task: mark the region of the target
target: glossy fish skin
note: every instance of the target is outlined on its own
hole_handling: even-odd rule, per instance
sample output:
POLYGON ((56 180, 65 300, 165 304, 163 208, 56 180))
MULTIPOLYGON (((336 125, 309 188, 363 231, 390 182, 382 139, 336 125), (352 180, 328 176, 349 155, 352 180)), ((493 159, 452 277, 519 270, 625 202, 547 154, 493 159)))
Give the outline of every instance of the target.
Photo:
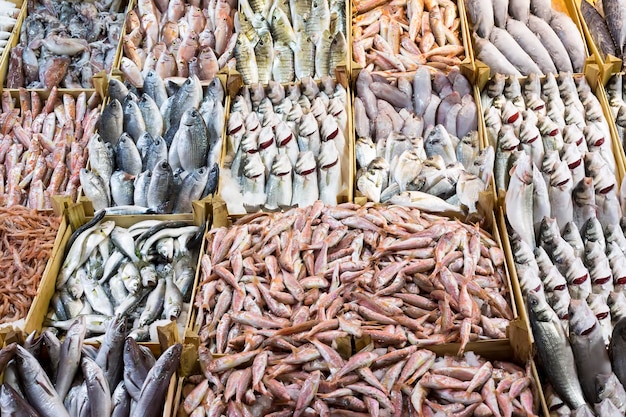
POLYGON ((113 99, 105 108, 100 119, 100 135, 105 142, 111 143, 112 146, 117 146, 118 141, 123 132, 123 123, 124 115, 121 103, 117 99, 113 99))
POLYGON ((597 45, 603 56, 609 55, 618 56, 618 49, 615 44, 607 24, 598 11, 586 0, 581 0, 580 6, 582 15, 588 26, 594 40, 594 43, 597 45))

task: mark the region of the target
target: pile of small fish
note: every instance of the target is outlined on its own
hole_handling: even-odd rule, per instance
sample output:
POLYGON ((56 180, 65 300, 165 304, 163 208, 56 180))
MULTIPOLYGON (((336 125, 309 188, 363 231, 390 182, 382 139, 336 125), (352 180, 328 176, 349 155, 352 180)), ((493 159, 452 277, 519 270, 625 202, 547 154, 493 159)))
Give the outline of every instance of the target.
POLYGON ((436 358, 433 352, 412 347, 397 350, 375 349, 370 346, 353 355, 340 355, 331 346, 331 342, 323 343, 313 337, 310 351, 297 357, 274 351, 270 348, 260 349, 212 360, 201 356, 201 364, 206 375, 193 375, 183 390, 185 396, 180 405, 185 415, 229 416, 246 415, 275 417, 298 416, 373 416, 418 414, 426 416, 443 415, 448 416, 535 415, 533 391, 535 387, 529 369, 525 370, 512 363, 486 360, 470 352, 462 358, 449 356, 436 358))
POLYGON ((48 99, 44 100, 35 92, 28 92, 22 88, 19 92, 19 107, 15 107, 14 102, 8 91, 2 93, 2 111, 0 118, 0 205, 10 207, 16 205, 21 205, 40 210, 52 208, 50 197, 54 195, 64 195, 76 199, 80 183, 79 172, 87 164, 87 144, 99 120, 100 114, 99 97, 95 92, 88 100, 85 92, 80 93, 77 97, 67 94, 60 96, 56 87, 51 90, 48 99))
POLYGON ((304 207, 312 204, 319 199, 328 205, 336 205, 338 195, 346 193, 349 186, 350 152, 347 109, 348 100, 346 89, 327 75, 319 84, 310 77, 305 78, 298 83, 286 86, 271 80, 267 89, 258 84, 243 88, 233 100, 227 129, 228 139, 228 153, 221 179, 220 193, 228 205, 229 214, 240 214, 261 210, 274 211, 295 206, 304 207))
POLYGON ((478 115, 472 88, 467 79, 456 70, 446 75, 438 71, 432 80, 428 67, 420 67, 412 79, 397 77, 397 83, 392 83, 365 70, 361 71, 356 82, 356 95, 354 103, 354 116, 356 135, 356 155, 358 171, 356 181, 357 189, 371 201, 414 206, 432 212, 475 212, 479 194, 489 186, 493 169, 494 150, 490 146, 480 153, 477 126, 478 115))
POLYGON ((104 339, 99 349, 84 343, 87 326, 84 318, 76 319, 72 324, 64 340, 60 341, 52 331, 46 331, 38 338, 29 337, 24 346, 13 343, 0 350, 0 373, 4 371, 4 380, 0 388, 0 411, 1 415, 54 417, 103 416, 131 417, 158 416, 162 411, 170 381, 179 365, 182 348, 182 344, 174 344, 162 353, 157 361, 149 349, 138 345, 134 339, 126 336, 126 321, 118 317, 108 324, 104 339))
POLYGON ((447 71, 459 65, 465 56, 461 34, 461 23, 456 2, 449 0, 411 0, 403 2, 381 0, 377 1, 355 0, 353 8, 354 12, 352 28, 352 55, 355 62, 362 67, 378 72, 384 75, 397 72, 412 72, 424 64, 438 69, 447 71))
POLYGON ((214 78, 204 93, 198 78, 194 76, 187 79, 181 86, 170 84, 172 89, 169 99, 164 81, 153 71, 149 71, 142 93, 130 91, 119 81, 111 79, 109 85, 111 100, 102 113, 98 134, 92 136, 89 143, 90 170, 82 170, 80 176, 84 193, 93 203, 96 210, 114 206, 109 212, 122 214, 137 213, 188 213, 192 211, 192 202, 215 192, 218 184, 219 162, 222 150, 222 136, 224 121, 224 90, 219 78, 214 78))
POLYGON ((150 339, 149 326, 162 317, 167 321, 179 319, 187 309, 183 303, 190 299, 195 276, 196 264, 195 247, 201 240, 204 229, 184 221, 145 220, 127 228, 117 226, 113 220, 102 221, 106 212, 100 211, 88 222, 75 231, 68 242, 63 263, 56 280, 56 291, 51 300, 46 325, 67 331, 75 316, 85 316, 87 329, 90 334, 101 335, 115 315, 127 317, 132 321, 133 336, 140 340, 150 339))
POLYGON ((475 51, 475 58, 490 66, 492 76, 497 73, 519 76, 534 74, 539 75, 562 72, 582 72, 587 53, 581 32, 570 16, 562 12, 552 9, 551 0, 508 1, 504 0, 467 0, 468 13, 473 25, 473 40, 475 51))
POLYGON ((37 293, 38 287, 52 251, 56 235, 59 227, 60 219, 49 212, 39 212, 20 206, 0 207, 0 251, 3 255, 0 259, 0 285, 2 289, 0 293, 0 324, 25 318, 32 302, 37 293))
POLYGON ((220 69, 224 68, 234 54, 237 37, 234 33, 234 18, 237 8, 237 2, 230 0, 205 1, 206 5, 201 5, 199 1, 177 0, 173 1, 155 0, 142 0, 137 3, 137 7, 128 13, 123 41, 123 56, 119 67, 128 81, 137 88, 141 88, 149 71, 154 70, 161 78, 197 76, 201 80, 211 81, 220 69))
POLYGON ((246 215, 229 228, 214 228, 207 234, 206 251, 201 258, 201 282, 195 300, 198 334, 211 353, 228 354, 256 349, 262 344, 293 352, 292 359, 282 361, 284 372, 301 357, 313 360, 325 355, 317 350, 315 339, 327 344, 340 337, 370 340, 377 347, 429 346, 435 344, 460 342, 459 354, 463 353, 468 342, 480 339, 503 339, 513 314, 507 300, 508 294, 503 252, 486 232, 479 228, 407 207, 344 203, 337 206, 325 206, 319 201, 312 206, 294 209, 281 213, 262 213, 246 215))
POLYGON ((626 126, 626 96, 623 84, 623 74, 616 74, 611 77, 605 88, 607 93, 615 124, 618 133, 619 139, 623 146, 626 146, 624 141, 626 138, 625 132, 626 126))
POLYGON ((49 89, 56 86, 72 89, 93 88, 92 76, 101 71, 110 72, 116 56, 125 16, 121 0, 105 0, 101 2, 61 2, 33 1, 28 3, 28 14, 22 23, 19 44, 11 50, 6 87, 11 88, 23 87, 49 89))
POLYGON ((608 125, 599 102, 583 76, 560 72, 558 79, 550 73, 541 81, 537 75, 529 76, 522 87, 519 78, 496 76, 487 87, 482 98, 486 108, 485 119, 490 141, 497 144, 495 172, 496 187, 506 191, 505 203, 513 258, 523 295, 527 302, 530 320, 540 361, 555 392, 570 409, 582 413, 591 413, 589 406, 594 404, 601 416, 617 415, 609 412, 614 405, 623 410, 624 406, 605 391, 619 385, 620 373, 612 369, 606 347, 613 333, 611 311, 619 312, 625 308, 624 283, 626 238, 620 226, 622 214, 615 175, 615 164, 608 125))
POLYGON ((234 50, 236 61, 236 68, 241 74, 246 85, 261 83, 266 86, 269 80, 285 83, 309 77, 319 78, 329 75, 334 76, 336 67, 347 61, 346 20, 346 0, 241 0, 239 3, 241 10, 236 17, 235 23, 238 33, 234 50))
POLYGON ((596 46, 604 58, 609 54, 619 58, 624 59, 624 54, 626 46, 626 4, 621 0, 611 0, 595 1, 593 5, 586 0, 581 0, 580 5, 581 13, 587 25, 596 46))
POLYGON ((3 0, 0 3, 0 56, 4 53, 5 48, 9 43, 9 39, 11 36, 21 10, 15 3, 9 1, 3 0))

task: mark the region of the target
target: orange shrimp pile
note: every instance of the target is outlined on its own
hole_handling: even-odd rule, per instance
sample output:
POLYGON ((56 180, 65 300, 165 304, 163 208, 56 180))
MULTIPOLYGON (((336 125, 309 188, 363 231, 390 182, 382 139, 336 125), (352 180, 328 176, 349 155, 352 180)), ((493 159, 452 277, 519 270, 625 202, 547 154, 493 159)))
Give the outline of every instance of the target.
POLYGON ((60 218, 49 212, 42 212, 26 208, 22 206, 15 206, 10 208, 0 207, 0 281, 0 324, 25 318, 38 289, 40 281, 53 248, 54 242, 60 223, 60 218))

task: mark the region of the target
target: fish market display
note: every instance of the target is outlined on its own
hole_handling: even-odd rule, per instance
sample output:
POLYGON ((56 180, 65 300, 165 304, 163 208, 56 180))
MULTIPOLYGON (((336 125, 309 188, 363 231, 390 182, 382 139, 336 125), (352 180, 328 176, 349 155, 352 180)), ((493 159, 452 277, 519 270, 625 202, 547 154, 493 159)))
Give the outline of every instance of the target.
POLYGON ((473 42, 476 59, 482 61, 490 67, 492 76, 498 73, 517 76, 535 74, 539 75, 562 72, 582 72, 587 53, 581 32, 570 16, 552 8, 550 0, 514 1, 494 0, 469 0, 466 2, 469 17, 473 25, 473 42))
POLYGON ((154 212, 161 213, 188 213, 192 211, 192 202, 215 192, 218 184, 219 161, 222 150, 222 135, 224 120, 224 91, 220 80, 216 77, 204 91, 198 78, 194 76, 189 78, 168 95, 164 81, 153 71, 149 71, 142 93, 129 92, 123 84, 116 80, 111 80, 109 88, 111 98, 102 115, 98 134, 92 135, 89 142, 90 170, 82 170, 80 174, 84 193, 93 203, 96 210, 112 207, 117 207, 108 211, 121 214, 154 212))
POLYGON ((0 293, 0 324, 25 318, 32 301, 36 295, 39 284, 52 250, 59 225, 60 219, 48 212, 39 212, 19 206, 8 208, 0 206, 0 251, 3 255, 0 264, 0 285, 2 289, 0 293))
POLYGON ((289 356, 274 347, 266 347, 213 360, 201 350, 200 359, 204 375, 193 375, 182 391, 186 394, 181 404, 184 415, 263 415, 271 417, 313 415, 361 416, 406 415, 484 416, 495 415, 536 415, 533 393, 534 385, 530 368, 525 370, 512 363, 486 360, 472 353, 466 353, 464 357, 449 356, 436 358, 433 352, 415 347, 393 350, 369 346, 354 355, 342 355, 333 348, 331 342, 323 342, 303 332, 305 345, 289 356))
POLYGON ((376 348, 412 348, 460 341, 459 354, 463 353, 468 342, 485 339, 503 339, 513 314, 509 305, 503 253, 489 235, 478 227, 401 206, 359 205, 347 203, 336 206, 325 206, 319 201, 312 206, 293 209, 283 213, 262 213, 246 215, 229 228, 214 228, 207 234, 206 251, 201 258, 202 278, 195 300, 198 333, 203 344, 213 354, 235 354, 239 359, 258 353, 261 345, 294 352, 281 364, 283 372, 302 359, 328 358, 325 348, 318 350, 318 342, 329 343, 338 338, 352 337, 370 339, 376 348))
POLYGON ((56 86, 72 89, 93 88, 92 76, 101 71, 109 72, 113 65, 117 52, 121 32, 123 28, 125 15, 122 2, 118 0, 98 2, 45 2, 33 1, 28 3, 28 14, 22 23, 19 44, 11 49, 9 65, 5 86, 9 88, 17 88, 21 87, 49 89, 56 86))
POLYGON ((626 105, 623 82, 623 74, 616 74, 611 77, 605 88, 608 96, 609 102, 612 112, 619 138, 621 144, 624 148, 624 142, 626 135, 624 134, 626 126, 626 105))
POLYGON ((309 77, 319 79, 327 75, 334 76, 336 67, 341 64, 345 65, 347 59, 346 0, 291 0, 287 1, 269 0, 240 0, 240 10, 235 19, 235 25, 238 32, 235 43, 234 52, 236 60, 236 68, 242 76, 245 85, 256 84, 268 85, 269 80, 285 83, 309 77))
POLYGON ((353 60, 362 67, 385 74, 397 72, 413 72, 422 64, 446 71, 458 66, 465 57, 461 33, 461 22, 456 2, 448 0, 431 1, 411 0, 405 2, 354 0, 353 9, 352 37, 353 41, 352 50, 353 60))
MULTIPOLYGON (((557 80, 551 73, 542 80, 532 75, 521 86, 519 78, 496 76, 485 89, 482 99, 485 105, 485 119, 489 138, 496 147, 495 181, 498 188, 507 191, 505 200, 512 254, 523 295, 527 303, 530 321, 540 362, 556 394, 570 410, 581 413, 613 406, 600 403, 607 397, 603 392, 613 386, 623 389, 617 380, 618 370, 613 369, 607 348, 612 334, 617 330, 624 293, 624 253, 626 238, 620 226, 622 215, 615 173, 615 164, 608 125, 599 102, 583 76, 560 73, 557 80)), ((621 357, 622 353, 614 349, 614 356, 621 357)), ((615 404, 623 412, 624 404, 615 404)))
POLYGON ((123 39, 123 56, 120 63, 120 68, 129 82, 136 87, 141 88, 149 71, 154 70, 161 78, 197 76, 202 81, 211 81, 234 55, 237 36, 234 32, 234 23, 238 2, 230 0, 204 1, 183 1, 143 0, 128 14, 123 39))
POLYGON ((166 349, 157 360, 149 349, 139 345, 132 337, 127 337, 125 319, 117 317, 106 326, 106 333, 102 343, 98 349, 84 343, 88 327, 85 318, 76 319, 71 323, 67 335, 61 342, 52 331, 46 331, 36 339, 29 336, 24 346, 13 343, 0 350, 0 372, 4 371, 4 380, 0 388, 0 414, 16 416, 65 417, 86 415, 127 417, 158 416, 162 412, 171 378, 179 367, 182 344, 175 344, 166 349))
POLYGON ((52 209, 51 196, 56 195, 69 196, 75 201, 80 183, 79 172, 85 166, 87 159, 87 144, 100 118, 99 96, 94 92, 88 100, 85 91, 75 97, 68 94, 60 95, 55 87, 45 101, 36 93, 20 89, 17 108, 7 90, 2 93, 2 112, 0 118, 0 205, 9 207, 17 205, 23 205, 33 209, 52 209))
POLYGON ((244 87, 232 101, 227 130, 228 138, 228 150, 221 179, 220 194, 227 203, 229 214, 241 214, 260 210, 274 211, 295 206, 304 207, 312 204, 318 199, 329 205, 337 205, 338 195, 348 195, 351 153, 349 141, 347 106, 348 100, 346 89, 329 77, 325 77, 319 85, 310 76, 298 83, 286 86, 272 80, 266 89, 260 84, 244 87))
POLYGON ((604 58, 607 55, 612 55, 619 58, 624 59, 624 50, 626 46, 626 4, 620 0, 610 0, 596 1, 593 5, 586 0, 581 0, 580 5, 581 13, 588 27, 594 43, 604 58))
POLYGON ((356 134, 356 155, 358 172, 356 178, 356 188, 371 201, 414 206, 432 212, 475 213, 479 194, 489 186, 493 169, 494 151, 489 147, 480 152, 477 125, 478 116, 472 88, 466 78, 456 70, 446 75, 438 71, 432 80, 430 72, 426 67, 421 67, 412 78, 398 77, 397 82, 389 82, 365 70, 361 71, 356 82, 356 96, 354 102, 354 119, 356 134))
POLYGON ((184 221, 145 220, 127 228, 117 226, 114 220, 103 220, 105 212, 100 210, 94 218, 75 231, 68 243, 64 260, 56 280, 56 291, 50 302, 49 311, 45 325, 67 331, 69 325, 77 316, 84 316, 88 333, 95 336, 103 334, 107 324, 115 317, 129 317, 129 326, 135 338, 142 341, 150 338, 149 327, 162 318, 167 322, 178 319, 179 323, 184 323, 187 308, 186 304, 191 296, 196 267, 195 247, 201 239, 204 229, 184 221))

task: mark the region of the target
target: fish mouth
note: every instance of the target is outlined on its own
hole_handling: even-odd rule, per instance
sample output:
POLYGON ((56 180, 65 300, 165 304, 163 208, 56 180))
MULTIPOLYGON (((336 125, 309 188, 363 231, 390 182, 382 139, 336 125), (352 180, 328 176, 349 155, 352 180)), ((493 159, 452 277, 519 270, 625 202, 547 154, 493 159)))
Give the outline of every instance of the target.
POLYGON ((271 146, 271 145, 274 140, 272 139, 269 140, 265 142, 260 144, 259 146, 259 150, 263 150, 266 149, 271 146))
POLYGON ((557 128, 548 133, 549 136, 555 136, 559 133, 559 129, 557 128))
POLYGON ((258 152, 258 149, 251 149, 246 151, 245 152, 249 154, 254 154, 258 152))
POLYGON ((594 145, 592 146, 598 146, 598 147, 603 145, 605 141, 605 138, 604 137, 596 141, 594 145))
POLYGON ((510 152, 514 151, 519 147, 515 146, 510 146, 512 147, 503 148, 504 151, 510 152))
POLYGON ((572 170, 579 167, 580 166, 582 162, 582 158, 581 158, 576 161, 570 164, 568 164, 568 167, 571 171, 572 170))
POLYGON ((242 124, 238 126, 229 131, 229 135, 235 134, 239 132, 243 128, 243 124, 242 124))
POLYGON ((291 173, 290 172, 289 170, 281 173, 276 173, 275 175, 280 177, 285 176, 291 173))
POLYGON ((587 279, 588 278, 588 274, 586 274, 573 280, 572 283, 575 285, 580 285, 584 283, 587 279))
POLYGON ((563 285, 559 285, 554 287, 553 290, 554 291, 562 291, 566 289, 566 285, 564 283, 563 285))
POLYGON ((563 314, 563 315, 559 317, 562 320, 569 320, 569 313, 567 313, 563 314))
POLYGON ((555 187, 560 187, 565 185, 569 181, 571 180, 568 178, 563 181, 556 184, 555 183, 555 187))
POLYGON ((626 284, 626 276, 624 277, 622 277, 616 280, 616 284, 621 285, 622 285, 626 284))
POLYGON ((331 140, 336 138, 339 133, 339 129, 337 129, 332 132, 332 133, 327 136, 327 140, 331 140))
POLYGON ((521 113, 517 112, 507 118, 507 123, 509 124, 513 123, 519 119, 520 114, 521 113))
POLYGON ((606 276, 608 277, 600 278, 594 281, 594 284, 601 285, 606 284, 611 278, 611 276, 606 276))
POLYGON ((287 137, 279 142, 279 145, 282 147, 286 146, 293 138, 293 133, 290 133, 287 137))
POLYGON ((613 184, 600 190, 599 191, 600 194, 606 194, 610 192, 615 186, 615 184, 613 184))
POLYGON ((539 140, 539 136, 535 136, 535 137, 530 140, 529 140, 525 143, 530 144, 531 144, 535 142, 538 138, 539 140))
POLYGON ((261 177, 261 176, 265 174, 262 171, 262 173, 255 175, 250 175, 246 176, 250 179, 253 179, 261 177))
POLYGON ((311 174, 314 172, 315 172, 316 168, 314 166, 313 168, 306 170, 298 172, 299 175, 304 176, 311 174))
POLYGON ((545 105, 539 105, 537 106, 532 108, 533 111, 537 111, 541 110, 545 108, 545 105))
POLYGON ((339 163, 339 159, 338 157, 335 161, 329 164, 325 165, 322 166, 323 169, 327 169, 331 168, 339 163))
POLYGON ((580 146, 582 143, 583 142, 583 138, 581 137, 580 139, 575 142, 577 146, 580 146))
POLYGON ((581 336, 585 336, 590 334, 595 328, 597 324, 598 323, 594 323, 592 326, 585 330, 581 333, 581 336))
POLYGON ((609 314, 608 310, 607 312, 600 313, 596 315, 596 318, 599 320, 603 320, 607 318, 609 314))

